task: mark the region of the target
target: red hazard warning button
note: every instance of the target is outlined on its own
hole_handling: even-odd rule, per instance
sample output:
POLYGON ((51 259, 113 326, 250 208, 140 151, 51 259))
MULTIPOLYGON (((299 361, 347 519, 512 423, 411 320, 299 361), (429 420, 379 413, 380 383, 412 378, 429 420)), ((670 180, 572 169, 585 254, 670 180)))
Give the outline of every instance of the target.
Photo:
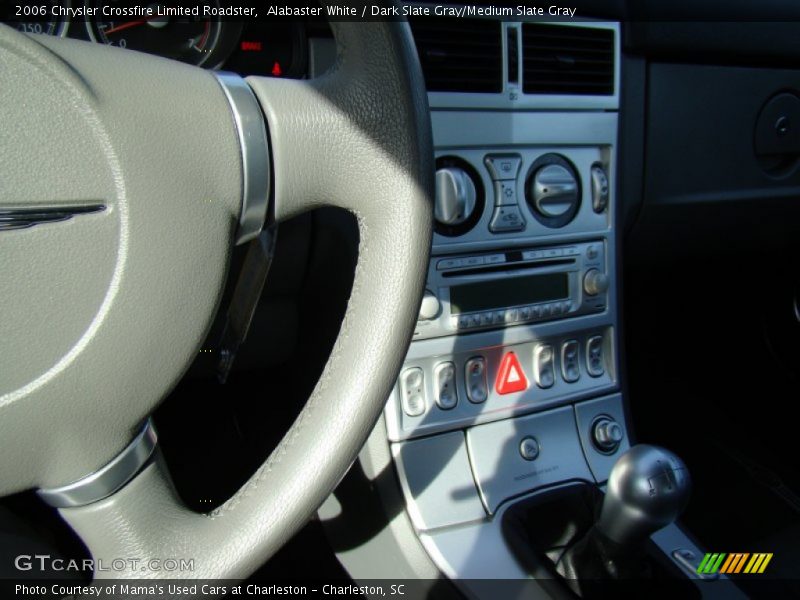
POLYGON ((503 357, 498 372, 495 384, 496 391, 500 394, 506 394, 523 391, 527 388, 528 382, 522 369, 518 359, 513 352, 508 352, 503 357))

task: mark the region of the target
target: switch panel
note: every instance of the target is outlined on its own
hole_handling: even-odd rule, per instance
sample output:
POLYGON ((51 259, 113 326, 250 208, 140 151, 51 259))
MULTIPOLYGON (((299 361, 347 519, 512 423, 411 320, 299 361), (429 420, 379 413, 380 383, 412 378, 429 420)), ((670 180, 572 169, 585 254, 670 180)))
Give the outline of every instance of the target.
POLYGON ((616 376, 613 359, 612 330, 608 328, 593 328, 586 331, 567 331, 561 335, 539 337, 536 341, 485 346, 474 345, 460 350, 433 339, 427 342, 441 347, 426 357, 406 361, 385 412, 389 440, 397 441, 504 419, 527 412, 544 410, 571 402, 616 391, 616 376), (594 375, 589 376, 592 359, 596 361, 594 375), (513 358, 513 365, 503 363, 513 358))

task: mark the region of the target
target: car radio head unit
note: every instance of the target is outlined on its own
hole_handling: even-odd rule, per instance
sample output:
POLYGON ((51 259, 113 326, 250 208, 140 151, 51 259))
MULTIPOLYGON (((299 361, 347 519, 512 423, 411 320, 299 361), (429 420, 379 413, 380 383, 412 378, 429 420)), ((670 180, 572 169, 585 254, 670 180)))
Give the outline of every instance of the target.
POLYGON ((606 274, 604 244, 599 241, 560 246, 524 249, 432 259, 429 268, 426 289, 413 339, 422 339, 451 335, 468 330, 493 329, 531 322, 558 319, 605 310, 608 282, 606 274))

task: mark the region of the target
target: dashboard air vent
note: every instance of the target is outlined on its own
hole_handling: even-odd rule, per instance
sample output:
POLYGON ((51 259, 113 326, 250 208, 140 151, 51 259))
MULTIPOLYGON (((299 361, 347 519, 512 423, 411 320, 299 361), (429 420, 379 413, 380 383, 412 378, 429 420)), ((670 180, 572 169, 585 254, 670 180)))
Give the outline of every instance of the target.
POLYGON ((612 95, 614 91, 614 31, 610 29, 540 24, 523 24, 523 91, 527 94, 604 95, 612 95))
POLYGON ((502 24, 498 21, 485 19, 417 18, 410 21, 428 91, 439 92, 459 92, 500 93, 502 89, 502 24))

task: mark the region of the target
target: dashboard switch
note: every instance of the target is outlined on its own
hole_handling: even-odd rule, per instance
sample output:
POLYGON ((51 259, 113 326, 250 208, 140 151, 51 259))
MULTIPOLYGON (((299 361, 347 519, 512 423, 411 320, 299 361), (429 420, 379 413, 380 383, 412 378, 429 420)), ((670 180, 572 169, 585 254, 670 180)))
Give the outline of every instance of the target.
POLYGON ((619 446, 624 437, 623 429, 614 419, 604 416, 597 419, 592 426, 592 440, 599 451, 606 453, 613 453, 619 446))
POLYGON ((488 388, 486 368, 486 360, 482 357, 473 357, 467 361, 465 369, 465 380, 467 397, 469 401, 476 404, 482 403, 488 398, 488 388))
POLYGON ((527 379, 524 373, 515 352, 507 352, 503 357, 498 371, 495 386, 497 392, 502 395, 524 391, 528 385, 527 379))
POLYGON ((495 206, 517 206, 518 204, 517 198, 516 181, 498 181, 494 183, 495 201, 495 206))
POLYGON ((521 164, 521 158, 516 155, 487 155, 484 160, 486 166, 491 176, 492 180, 496 181, 505 180, 515 180, 519 171, 521 164))
POLYGON ((400 386, 401 400, 404 412, 409 416, 413 417, 418 416, 424 413, 426 404, 425 399, 424 374, 421 368, 417 367, 413 367, 403 371, 400 377, 400 386))
POLYGON ((519 448, 522 458, 528 461, 533 461, 538 457, 540 449, 539 444, 535 437, 531 436, 526 436, 521 440, 519 448))
POLYGON ((554 352, 551 345, 538 345, 534 350, 533 366, 534 376, 534 380, 539 387, 544 389, 552 387, 555 382, 554 352))
POLYGON ((561 349, 561 364, 562 376, 565 382, 569 383, 573 383, 579 380, 580 376, 579 355, 579 344, 577 340, 570 340, 563 343, 561 349))
POLYGON ((526 222, 517 204, 507 206, 496 206, 491 220, 489 226, 489 230, 494 233, 501 233, 519 231, 524 230, 526 222))
POLYGON ((435 401, 438 407, 444 410, 448 410, 454 408, 457 403, 457 393, 455 376, 456 372, 454 363, 450 362, 444 362, 436 366, 434 370, 434 389, 435 401))
POLYGON ((586 348, 586 360, 587 370, 590 376, 595 377, 599 377, 604 374, 603 336, 593 336, 587 341, 586 348))

